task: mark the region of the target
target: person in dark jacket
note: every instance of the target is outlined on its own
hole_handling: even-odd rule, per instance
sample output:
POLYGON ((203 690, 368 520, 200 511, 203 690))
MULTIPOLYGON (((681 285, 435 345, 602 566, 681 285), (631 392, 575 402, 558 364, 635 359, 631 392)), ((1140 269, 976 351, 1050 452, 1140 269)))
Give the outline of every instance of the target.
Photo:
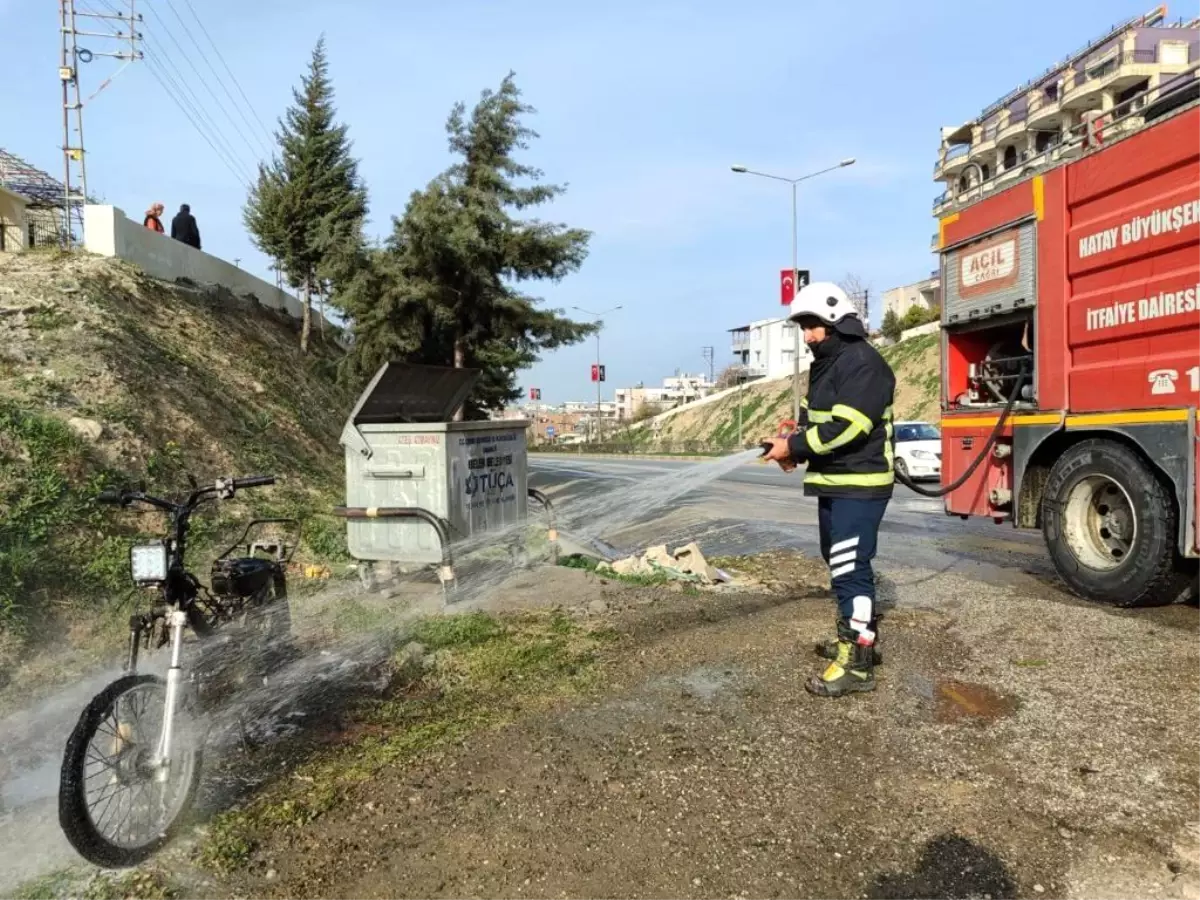
POLYGON ((173 219, 171 225, 171 237, 197 249, 201 249, 201 239, 195 217, 191 214, 189 205, 185 203, 181 205, 180 209, 173 219))
POLYGON ((804 340, 813 353, 807 399, 795 431, 786 438, 772 438, 764 459, 775 461, 787 472, 805 463, 804 493, 817 498, 820 545, 838 602, 837 641, 819 646, 817 651, 832 662, 805 685, 812 694, 829 697, 873 689, 879 632, 873 564, 880 524, 894 489, 893 409, 896 375, 868 340, 864 324, 844 291, 835 284, 818 282, 804 287, 792 302, 789 318, 803 329, 804 340))

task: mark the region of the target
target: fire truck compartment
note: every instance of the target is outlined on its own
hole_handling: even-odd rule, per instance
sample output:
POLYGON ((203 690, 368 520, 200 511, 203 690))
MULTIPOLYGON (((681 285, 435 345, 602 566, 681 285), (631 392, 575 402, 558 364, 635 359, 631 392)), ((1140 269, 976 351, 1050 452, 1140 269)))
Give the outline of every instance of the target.
POLYGON ((943 330, 943 379, 945 408, 949 411, 977 407, 998 406, 1006 404, 1016 386, 1017 378, 1023 376, 1018 404, 1030 402, 1035 396, 1035 337, 1032 311, 1021 311, 943 330))

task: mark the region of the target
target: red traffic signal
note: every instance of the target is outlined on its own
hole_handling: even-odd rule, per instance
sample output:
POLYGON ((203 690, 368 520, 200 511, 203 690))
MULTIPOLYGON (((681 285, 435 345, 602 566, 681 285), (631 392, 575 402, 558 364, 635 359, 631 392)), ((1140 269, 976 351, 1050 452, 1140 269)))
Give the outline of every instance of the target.
POLYGON ((591 381, 596 382, 600 380, 600 366, 596 364, 591 364, 591 381))

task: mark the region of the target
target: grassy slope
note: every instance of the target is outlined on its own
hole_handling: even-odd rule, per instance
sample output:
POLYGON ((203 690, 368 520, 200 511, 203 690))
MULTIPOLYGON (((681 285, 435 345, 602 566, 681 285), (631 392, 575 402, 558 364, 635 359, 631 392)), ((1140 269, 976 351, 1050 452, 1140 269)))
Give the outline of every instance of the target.
MULTIPOLYGON (((680 412, 663 421, 660 436, 661 444, 677 446, 688 444, 718 448, 733 448, 738 442, 738 400, 742 402, 742 430, 744 442, 752 442, 757 436, 775 433, 780 422, 791 417, 792 399, 791 379, 784 379, 760 384, 748 384, 740 396, 735 394, 691 411, 680 412)), ((938 335, 925 335, 881 350, 895 372, 897 380, 895 412, 897 419, 937 420, 939 413, 938 389, 940 380, 938 335)), ((639 448, 650 449, 654 447, 653 434, 647 426, 622 435, 639 448)), ((807 387, 807 375, 803 374, 803 387, 807 387)))
POLYGON ((149 490, 172 495, 185 491, 189 471, 203 481, 225 474, 269 473, 284 476, 280 486, 249 493, 194 520, 193 545, 199 563, 220 540, 233 539, 249 514, 297 515, 305 519, 307 538, 300 555, 316 561, 345 553, 341 530, 334 521, 313 516, 332 507, 342 491, 342 457, 337 438, 351 399, 334 381, 335 350, 320 347, 306 359, 299 354, 293 321, 246 300, 169 285, 115 260, 27 254, 0 258, 0 688, 12 664, 28 652, 43 631, 93 630, 98 621, 120 619, 111 601, 128 593, 127 558, 129 539, 138 534, 162 535, 162 516, 100 509, 90 500, 102 485, 146 483, 149 490))

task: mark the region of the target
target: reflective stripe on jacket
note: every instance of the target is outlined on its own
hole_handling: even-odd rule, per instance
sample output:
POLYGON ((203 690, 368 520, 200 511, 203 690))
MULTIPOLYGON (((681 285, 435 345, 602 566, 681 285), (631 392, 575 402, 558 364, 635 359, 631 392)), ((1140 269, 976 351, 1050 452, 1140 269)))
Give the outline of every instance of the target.
POLYGON ((792 459, 808 464, 804 480, 806 494, 824 496, 891 496, 894 482, 893 404, 896 378, 889 365, 868 341, 833 334, 815 353, 807 399, 807 424, 788 439, 792 459))

